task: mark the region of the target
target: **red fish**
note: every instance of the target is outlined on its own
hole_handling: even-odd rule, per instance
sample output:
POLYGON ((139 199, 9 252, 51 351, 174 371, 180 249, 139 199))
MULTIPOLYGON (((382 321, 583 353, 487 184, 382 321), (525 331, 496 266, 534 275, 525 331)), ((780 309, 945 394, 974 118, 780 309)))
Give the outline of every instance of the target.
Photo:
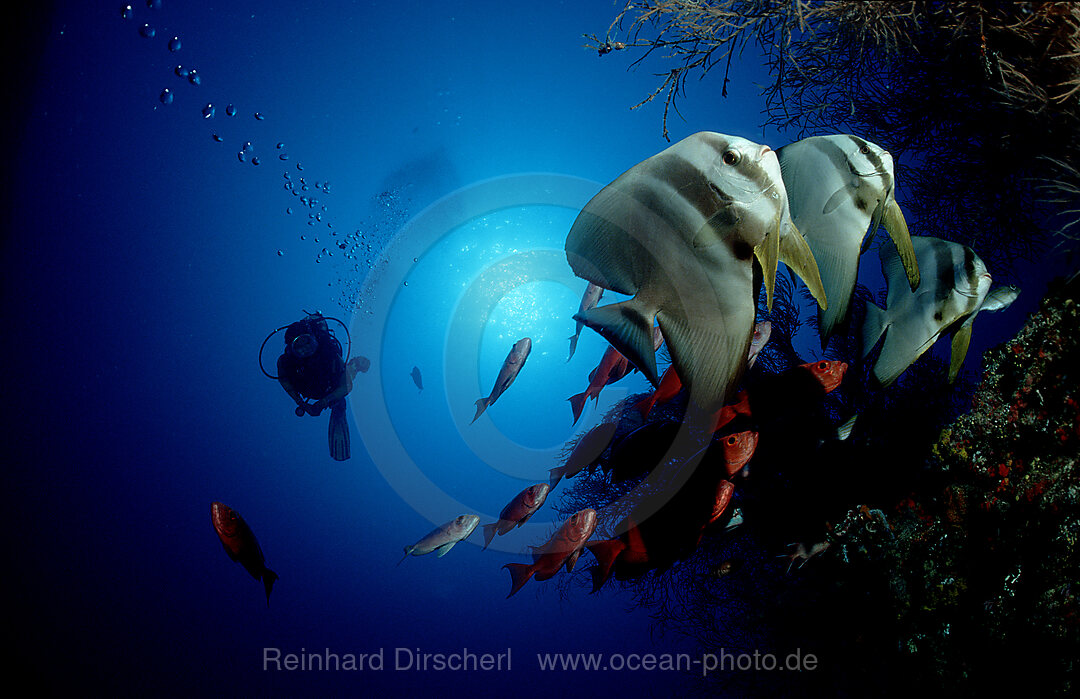
POLYGON ((613 438, 617 427, 616 423, 601 423, 582 436, 568 457, 564 465, 551 469, 549 480, 550 485, 553 489, 563 477, 571 478, 575 476, 587 467, 594 465, 613 438))
POLYGON ((807 363, 799 366, 798 369, 807 370, 824 387, 826 394, 837 388, 840 384, 848 367, 847 363, 837 360, 819 360, 819 361, 807 363))
POLYGON ((665 371, 657 388, 648 396, 637 403, 634 407, 638 409, 643 419, 647 417, 657 403, 663 404, 671 400, 681 391, 682 385, 681 381, 675 370, 674 364, 665 371))
POLYGON ((625 376, 630 369, 628 360, 624 357, 613 347, 609 346, 602 358, 600 363, 590 374, 588 388, 583 392, 575 395, 567 399, 571 402, 575 425, 578 420, 589 397, 597 399, 603 387, 625 376))
POLYGON ((748 394, 745 390, 740 390, 736 397, 736 403, 722 407, 714 416, 714 423, 711 432, 714 433, 721 429, 734 419, 738 415, 750 416, 751 412, 748 394))
POLYGON ((264 555, 251 529, 239 514, 221 502, 213 502, 211 506, 211 517, 214 528, 229 558, 242 564, 247 571, 257 580, 263 580, 268 606, 272 586, 279 576, 266 567, 264 555))
POLYGON ((721 517, 730 503, 734 488, 731 482, 721 479, 715 486, 713 497, 707 500, 696 497, 696 489, 689 482, 670 500, 640 524, 636 524, 633 513, 626 520, 627 530, 616 539, 591 542, 587 547, 596 557, 598 564, 592 571, 595 593, 614 572, 620 579, 642 575, 650 569, 665 566, 692 552, 698 546, 706 528, 721 517))
POLYGON ((522 491, 506 505, 500 513, 498 522, 483 526, 485 542, 483 549, 486 549, 496 534, 503 535, 515 528, 524 525, 533 514, 543 505, 550 490, 549 483, 539 483, 526 488, 522 491))
POLYGON ((507 563, 503 567, 509 569, 512 580, 512 588, 507 597, 514 595, 529 579, 534 577, 539 581, 550 579, 565 565, 567 571, 572 571, 587 541, 594 531, 597 523, 597 516, 595 510, 587 508, 579 511, 567 519, 551 539, 542 546, 534 549, 532 564, 507 563))
POLYGON ((727 478, 733 477, 743 468, 753 455, 756 449, 759 435, 754 431, 746 431, 724 436, 718 440, 721 447, 727 478))

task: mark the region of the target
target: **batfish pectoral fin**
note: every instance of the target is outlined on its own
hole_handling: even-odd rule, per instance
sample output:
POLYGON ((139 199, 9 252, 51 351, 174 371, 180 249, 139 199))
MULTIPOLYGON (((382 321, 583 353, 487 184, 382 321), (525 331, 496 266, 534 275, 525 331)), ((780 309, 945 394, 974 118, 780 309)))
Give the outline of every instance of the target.
POLYGON ((840 188, 829 197, 823 208, 822 213, 827 215, 833 211, 853 195, 846 185, 840 188))
POLYGON ((954 334, 952 340, 952 345, 951 358, 948 379, 949 383, 954 382, 959 373, 961 367, 967 353, 970 342, 973 322, 971 318, 960 327, 954 334))
POLYGON ((440 558, 447 554, 455 545, 458 542, 452 541, 437 548, 438 553, 435 557, 440 558))
POLYGON ((817 301, 822 310, 827 309, 828 305, 824 288, 816 260, 805 238, 792 227, 788 234, 780 239, 779 259, 785 263, 789 268, 803 280, 811 294, 817 301))
POLYGON ((918 264, 908 228, 903 213, 894 199, 890 196, 885 204, 882 219, 882 223, 892 239, 902 262, 911 290, 915 291, 920 283, 920 276, 918 264))
POLYGON ((721 242, 723 238, 719 235, 717 231, 725 231, 738 224, 740 217, 737 208, 729 203, 721 206, 692 237, 692 247, 697 248, 707 247, 721 242))
POLYGON ((602 335, 613 347, 630 361, 656 387, 660 381, 657 372, 653 336, 653 321, 657 313, 656 308, 649 308, 636 297, 627 301, 594 308, 574 316, 574 319, 584 323, 602 335))
POLYGON ((765 238, 754 250, 754 254, 759 261, 762 271, 764 284, 766 292, 767 309, 771 312, 777 266, 780 254, 780 234, 779 227, 769 231, 765 238))

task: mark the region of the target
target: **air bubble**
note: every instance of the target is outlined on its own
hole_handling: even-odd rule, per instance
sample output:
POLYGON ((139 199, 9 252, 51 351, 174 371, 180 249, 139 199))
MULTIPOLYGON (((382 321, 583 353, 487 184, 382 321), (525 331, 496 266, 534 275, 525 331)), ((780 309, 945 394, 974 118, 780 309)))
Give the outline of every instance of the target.
POLYGON ((284 253, 280 248, 277 252, 277 254, 279 257, 284 255, 284 253))
POLYGON ((279 159, 282 161, 287 161, 289 158, 287 154, 283 153, 279 154, 279 159))
POLYGON ((181 65, 177 65, 174 69, 174 73, 181 78, 188 78, 190 71, 181 65))
POLYGON ((303 171, 303 167, 301 163, 299 162, 296 163, 297 170, 303 171))
POLYGON ((133 9, 131 5, 127 5, 121 8, 121 17, 124 19, 131 19, 133 15, 133 9))
POLYGON ((212 134, 212 138, 217 142, 223 142, 224 139, 219 135, 217 134, 212 134))
POLYGON ((161 9, 162 5, 162 0, 147 0, 146 4, 149 9, 161 9))
POLYGON ((146 38, 153 38, 156 33, 155 29, 147 23, 141 26, 139 31, 140 35, 146 38))
POLYGON ((237 111, 235 106, 232 104, 228 104, 226 108, 226 114, 231 117, 236 115, 237 111))
POLYGON ((237 154, 238 160, 241 162, 245 162, 245 152, 240 150, 237 154))
POLYGON ((191 69, 187 76, 189 83, 196 86, 201 85, 201 77, 195 69, 191 69))
POLYGON ((242 147, 242 151, 247 152, 253 151, 253 147, 251 142, 250 141, 246 141, 243 145, 242 147))
POLYGON ((208 119, 213 117, 215 113, 215 108, 212 104, 208 103, 202 110, 203 117, 208 119))
POLYGON ((173 102, 174 96, 168 88, 165 88, 161 93, 159 98, 162 104, 168 105, 173 102))
POLYGON ((262 120, 266 117, 259 112, 255 112, 253 117, 257 120, 262 120))
POLYGON ((181 46, 181 42, 179 37, 175 36, 169 41, 168 46, 170 52, 176 52, 180 50, 181 46))
POLYGON ((288 207, 286 211, 287 214, 291 214, 293 213, 293 209, 290 207, 288 207))
POLYGON ((276 148, 280 150, 284 148, 285 144, 282 142, 280 142, 276 144, 276 148))
POLYGON ((256 166, 260 164, 260 160, 257 156, 253 156, 251 160, 251 163, 256 166))

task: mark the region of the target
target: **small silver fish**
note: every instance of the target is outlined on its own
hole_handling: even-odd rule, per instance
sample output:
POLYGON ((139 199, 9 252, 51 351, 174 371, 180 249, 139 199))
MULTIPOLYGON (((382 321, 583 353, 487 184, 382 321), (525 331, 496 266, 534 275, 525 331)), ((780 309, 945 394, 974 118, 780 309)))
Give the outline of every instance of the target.
POLYGON ((887 311, 869 302, 862 330, 864 358, 885 334, 884 344, 873 368, 874 375, 883 386, 889 385, 936 341, 943 331, 952 329, 953 335, 949 382, 958 374, 968 348, 974 318, 981 310, 994 311, 1008 307, 1020 292, 1016 287, 1001 287, 990 293, 992 279, 981 259, 968 246, 931 237, 916 237, 911 239, 923 279, 916 293, 910 290, 903 262, 893 243, 887 240, 879 250, 883 273, 887 282, 887 311))
POLYGON ((479 516, 468 514, 459 516, 435 529, 412 545, 404 547, 404 555, 398 565, 410 555, 417 556, 437 551, 437 557, 441 558, 453 548, 455 544, 466 539, 475 529, 479 521, 479 516))
POLYGON ((748 354, 747 369, 752 368, 758 355, 768 341, 771 335, 771 321, 763 321, 756 324, 754 330, 748 354))
POLYGON ((755 306, 752 259, 755 254, 762 263, 769 300, 782 238, 801 240, 788 215, 788 202, 775 153, 768 147, 734 136, 700 131, 630 169, 596 195, 579 214, 566 240, 567 259, 576 275, 605 288, 634 297, 628 301, 597 307, 574 317, 600 333, 656 386, 658 381, 653 340, 653 318, 657 318, 677 370, 696 404, 707 410, 720 409, 744 371, 754 325, 755 306))
MULTIPOLYGON (((596 284, 590 282, 587 286, 579 305, 578 313, 579 315, 595 307, 598 303, 602 296, 604 289, 596 284)), ((584 323, 580 320, 576 322, 575 334, 569 337, 570 347, 567 362, 571 360, 576 350, 576 346, 584 323)))
POLYGON ((490 405, 494 404, 501 395, 509 388, 524 365, 531 350, 532 343, 530 338, 526 337, 516 342, 505 359, 489 396, 479 399, 475 402, 476 412, 472 422, 476 421, 490 405))
POLYGON ((414 366, 410 374, 410 375, 418 389, 422 391, 423 387, 421 373, 418 367, 414 366))
POLYGON ((870 240, 881 223, 886 228, 900 253, 911 290, 919 286, 919 272, 906 222, 895 200, 894 169, 891 155, 875 144, 853 135, 831 135, 807 138, 780 148, 777 152, 793 221, 805 238, 816 262, 829 304, 818 309, 820 335, 823 348, 839 324, 845 322, 857 276, 859 259, 865 239, 870 240))

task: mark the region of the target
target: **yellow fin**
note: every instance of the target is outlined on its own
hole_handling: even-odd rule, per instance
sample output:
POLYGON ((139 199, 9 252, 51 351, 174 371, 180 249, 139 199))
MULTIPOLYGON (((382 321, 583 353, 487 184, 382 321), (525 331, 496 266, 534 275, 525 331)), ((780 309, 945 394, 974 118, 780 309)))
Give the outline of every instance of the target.
POLYGON ((762 269, 767 302, 767 308, 770 312, 772 306, 776 271, 779 258, 780 232, 779 224, 767 233, 764 239, 754 250, 754 254, 758 259, 762 269))
POLYGON ((912 291, 916 290, 920 283, 920 274, 916 257, 908 228, 902 212, 895 200, 890 198, 885 205, 883 220, 883 224, 893 241, 903 265, 912 291))
POLYGON ((954 334, 952 340, 952 347, 951 360, 948 378, 949 383, 953 382, 959 373, 962 364, 966 355, 970 343, 972 328, 972 324, 969 322, 963 324, 954 334))
POLYGON ((827 309, 828 305, 817 263, 804 237, 792 226, 790 233, 780 239, 779 259, 783 262, 803 280, 812 295, 817 301, 822 310, 827 309))

